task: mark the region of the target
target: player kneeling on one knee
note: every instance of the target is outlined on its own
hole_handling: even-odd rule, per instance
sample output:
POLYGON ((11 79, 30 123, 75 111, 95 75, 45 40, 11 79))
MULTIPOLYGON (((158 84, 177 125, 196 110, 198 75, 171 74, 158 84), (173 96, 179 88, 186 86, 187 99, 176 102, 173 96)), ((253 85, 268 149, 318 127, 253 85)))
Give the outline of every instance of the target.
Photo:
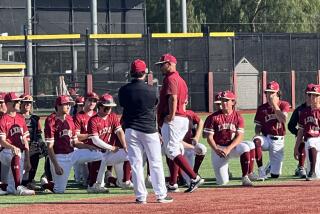
POLYGON ((253 172, 254 158, 254 143, 249 141, 242 142, 244 133, 244 120, 240 113, 234 110, 234 107, 236 103, 234 93, 230 91, 224 91, 221 96, 222 110, 217 111, 207 117, 204 126, 204 137, 206 137, 208 143, 212 149, 212 163, 218 185, 223 185, 229 183, 228 166, 228 162, 230 158, 240 157, 240 160, 242 172, 242 185, 247 186, 253 186, 250 177, 253 177, 252 170, 253 172))
POLYGON ((280 100, 281 96, 280 86, 277 82, 271 81, 267 86, 265 91, 267 102, 259 106, 256 113, 254 120, 255 124, 255 135, 256 135, 253 139, 256 149, 256 160, 258 168, 259 180, 264 180, 267 174, 266 171, 267 168, 264 168, 262 158, 262 151, 269 151, 270 167, 271 178, 278 178, 281 173, 284 154, 284 145, 285 125, 287 117, 289 110, 289 103, 285 101, 280 100))

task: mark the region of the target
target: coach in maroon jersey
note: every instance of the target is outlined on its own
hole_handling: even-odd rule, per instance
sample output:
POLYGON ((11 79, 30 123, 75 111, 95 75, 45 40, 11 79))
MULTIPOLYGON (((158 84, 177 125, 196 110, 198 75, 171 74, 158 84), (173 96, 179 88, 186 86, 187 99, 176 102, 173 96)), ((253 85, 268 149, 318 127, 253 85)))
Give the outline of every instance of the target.
POLYGON ((253 139, 256 149, 256 160, 258 168, 259 178, 257 179, 262 180, 266 179, 266 172, 263 166, 262 151, 269 151, 270 167, 271 178, 278 178, 281 173, 284 154, 284 146, 285 126, 290 106, 288 102, 280 100, 281 96, 280 86, 277 82, 273 81, 268 83, 265 92, 267 98, 267 102, 259 106, 256 113, 254 120, 255 124, 255 136, 253 139))
POLYGON ((208 116, 204 125, 204 135, 207 139, 208 143, 212 149, 212 165, 215 171, 216 179, 218 185, 223 185, 229 183, 228 164, 230 158, 240 157, 240 160, 242 172, 242 185, 247 186, 253 186, 250 177, 254 176, 252 172, 254 163, 252 160, 254 155, 252 151, 254 152, 254 144, 250 141, 242 141, 244 136, 244 120, 240 113, 234 110, 235 100, 235 96, 233 92, 229 91, 224 91, 221 96, 222 110, 219 110, 208 116))
MULTIPOLYGON (((200 176, 195 173, 181 152, 181 143, 188 129, 188 120, 186 116, 185 106, 188 100, 188 89, 186 83, 180 76, 176 68, 177 61, 175 57, 169 54, 164 54, 156 64, 160 65, 160 69, 164 76, 163 83, 160 93, 160 99, 157 111, 158 117, 158 124, 161 129, 161 133, 163 138, 166 155, 172 160, 169 162, 170 176, 176 175, 179 167, 185 171, 185 172, 191 179, 189 188, 184 192, 192 192, 198 188, 204 181, 200 176)), ((177 182, 177 177, 170 179, 169 188, 174 187, 177 182)))
POLYGON ((0 159, 3 164, 11 168, 12 172, 8 176, 8 185, 7 189, 8 193, 20 195, 33 195, 36 193, 32 190, 30 190, 25 187, 21 185, 23 170, 29 171, 31 168, 29 153, 29 147, 28 143, 29 139, 29 132, 23 116, 18 113, 20 110, 20 103, 21 99, 14 92, 10 92, 3 97, 7 107, 7 113, 2 116, 0 120, 0 143, 2 147, 2 151, 0 153, 0 159))
POLYGON ((310 96, 311 105, 303 109, 300 114, 299 118, 298 127, 299 125, 298 133, 294 150, 294 157, 298 161, 300 153, 299 148, 301 144, 304 140, 305 144, 306 155, 310 164, 309 171, 306 180, 308 181, 320 178, 320 171, 319 167, 317 168, 319 160, 317 158, 320 151, 320 128, 319 124, 320 116, 320 85, 314 85, 312 89, 306 93, 310 96))

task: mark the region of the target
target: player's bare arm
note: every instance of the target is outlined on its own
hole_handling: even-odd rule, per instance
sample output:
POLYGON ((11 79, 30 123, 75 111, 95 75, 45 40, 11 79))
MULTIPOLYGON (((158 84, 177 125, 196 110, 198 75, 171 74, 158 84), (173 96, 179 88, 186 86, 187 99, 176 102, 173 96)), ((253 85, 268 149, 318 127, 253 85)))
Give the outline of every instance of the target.
POLYGON ((232 149, 233 149, 239 144, 243 141, 244 135, 242 132, 237 132, 237 134, 235 138, 230 145, 224 148, 223 151, 226 157, 229 154, 232 149))
POLYGON ((194 149, 194 146, 190 144, 185 142, 185 141, 180 142, 182 143, 184 148, 187 149, 194 149))
POLYGON ((126 143, 124 131, 123 131, 121 127, 116 133, 117 136, 120 142, 123 147, 123 148, 127 153, 127 143, 126 143))
POLYGON ((12 150, 12 153, 15 155, 19 155, 20 153, 20 149, 17 147, 16 147, 8 142, 8 138, 7 140, 5 136, 1 136, 0 139, 0 143, 2 147, 12 150))
POLYGON ((220 149, 216 144, 214 140, 212 132, 211 134, 210 132, 207 136, 207 141, 209 145, 216 153, 216 154, 222 158, 223 157, 225 157, 225 155, 223 151, 223 150, 220 149))
POLYGON ((89 135, 87 134, 77 134, 78 140, 80 141, 84 141, 88 139, 89 135))
POLYGON ((301 143, 302 141, 303 143, 303 128, 299 127, 297 136, 295 145, 294 150, 294 158, 297 160, 299 160, 299 147, 301 143))
POLYGON ((279 98, 275 92, 274 94, 270 95, 271 103, 271 105, 275 112, 275 115, 277 119, 280 123, 286 123, 287 115, 286 113, 282 112, 279 106, 279 102, 280 102, 279 98))
POLYGON ((50 160, 52 163, 54 167, 55 171, 57 175, 61 175, 63 174, 63 170, 58 163, 55 156, 55 151, 54 153, 53 147, 54 143, 52 142, 48 142, 48 153, 50 160))
POLYGON ((199 124, 198 124, 195 136, 192 138, 192 141, 194 145, 199 142, 200 137, 203 132, 203 129, 204 123, 202 119, 200 119, 199 124))
POLYGON ((255 136, 257 136, 261 135, 261 125, 257 124, 255 126, 255 136))
POLYGON ((74 148, 75 147, 79 149, 88 149, 92 151, 94 150, 98 150, 97 148, 91 145, 83 143, 83 142, 78 140, 78 142, 77 140, 74 144, 74 148))
POLYGON ((168 101, 169 111, 169 115, 166 116, 165 121, 168 122, 169 122, 173 120, 176 113, 177 105, 178 102, 177 95, 170 95, 168 101))

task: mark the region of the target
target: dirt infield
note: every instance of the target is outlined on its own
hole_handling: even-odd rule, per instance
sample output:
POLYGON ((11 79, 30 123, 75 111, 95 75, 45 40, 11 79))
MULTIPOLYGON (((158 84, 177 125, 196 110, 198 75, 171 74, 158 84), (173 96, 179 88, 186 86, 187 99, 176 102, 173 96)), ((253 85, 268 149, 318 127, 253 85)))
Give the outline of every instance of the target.
POLYGON ((118 196, 110 198, 104 198, 63 202, 59 203, 40 203, 29 205, 21 204, 17 204, 10 207, 0 209, 0 213, 40 213, 44 214, 49 213, 108 213, 150 213, 154 214, 159 213, 244 213, 320 213, 319 197, 320 187, 320 181, 314 181, 310 182, 302 181, 295 181, 276 185, 265 185, 246 188, 239 187, 204 188, 190 194, 182 193, 171 194, 175 200, 172 204, 161 204, 155 203, 155 198, 153 194, 149 194, 148 204, 142 205, 133 204, 134 196, 118 196))

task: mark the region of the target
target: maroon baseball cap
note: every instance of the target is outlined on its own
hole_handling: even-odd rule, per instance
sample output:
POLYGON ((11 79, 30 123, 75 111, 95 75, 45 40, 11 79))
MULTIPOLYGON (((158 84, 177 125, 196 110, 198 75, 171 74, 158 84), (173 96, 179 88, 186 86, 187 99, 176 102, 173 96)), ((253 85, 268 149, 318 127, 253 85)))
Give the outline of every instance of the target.
POLYGON ((313 85, 312 89, 306 93, 311 94, 320 95, 320 85, 313 85))
POLYGON ((104 106, 114 107, 117 106, 116 103, 115 103, 113 98, 110 94, 106 93, 104 94, 100 97, 99 102, 100 103, 104 106))
POLYGON ((0 92, 0 102, 4 102, 4 98, 6 94, 5 92, 0 92))
POLYGON ((144 73, 142 74, 146 73, 146 65, 144 61, 139 59, 137 59, 131 63, 131 72, 134 73, 144 73))
POLYGON ((85 100, 84 97, 80 96, 78 96, 77 98, 76 96, 75 103, 78 105, 84 105, 85 100))
POLYGON ((34 102, 33 97, 31 95, 27 94, 23 94, 19 97, 21 98, 21 102, 34 102))
POLYGON ((10 92, 6 94, 4 98, 5 103, 11 102, 14 101, 19 101, 22 99, 20 98, 19 97, 15 92, 10 92))
POLYGON ((173 55, 169 54, 166 54, 162 55, 159 61, 159 62, 154 63, 157 65, 158 64, 162 64, 168 62, 172 63, 177 64, 177 60, 176 59, 173 55))
POLYGON ((66 104, 74 104, 74 102, 69 96, 65 95, 61 95, 57 97, 55 102, 55 106, 66 104))
POLYGON ((215 96, 214 103, 219 104, 221 103, 221 98, 222 92, 218 92, 215 96))
POLYGON ((222 91, 221 98, 222 99, 235 100, 236 98, 235 94, 231 91, 229 90, 227 90, 223 92, 222 91))
POLYGON ((99 98, 98 94, 97 94, 94 92, 90 92, 86 94, 85 99, 94 99, 99 100, 99 98))
POLYGON ((313 88, 315 85, 316 84, 311 83, 309 84, 308 84, 305 90, 305 93, 311 92, 313 88))
POLYGON ((279 84, 275 81, 272 81, 267 84, 267 89, 266 87, 265 92, 277 92, 281 89, 280 88, 279 84))

